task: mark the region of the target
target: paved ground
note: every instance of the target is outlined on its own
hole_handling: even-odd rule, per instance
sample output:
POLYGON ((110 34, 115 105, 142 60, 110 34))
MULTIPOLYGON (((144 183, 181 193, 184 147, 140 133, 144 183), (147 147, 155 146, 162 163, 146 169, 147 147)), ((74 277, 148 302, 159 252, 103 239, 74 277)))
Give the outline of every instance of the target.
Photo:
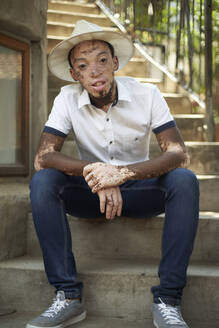
MULTIPOLYGON (((89 317, 84 321, 80 323, 76 324, 70 327, 79 328, 146 328, 144 327, 150 328, 154 327, 152 324, 151 320, 150 320, 143 322, 128 322, 122 319, 112 319, 96 317, 89 317)), ((36 313, 32 313, 28 312, 30 313, 15 313, 11 315, 7 316, 1 316, 0 319, 0 327, 3 328, 24 328, 26 323, 32 318, 36 316, 36 313)))
MULTIPOLYGON (((78 328, 154 328, 151 320, 146 320, 142 322, 128 322, 123 319, 115 318, 88 317, 86 320, 71 327, 78 328)), ((25 312, 27 313, 15 313, 10 315, 4 316, 0 316, 0 328, 24 328, 26 323, 32 318, 36 316, 36 313, 25 312)), ((190 323, 190 328, 219 328, 219 321, 214 323, 204 322, 196 322, 190 323)))

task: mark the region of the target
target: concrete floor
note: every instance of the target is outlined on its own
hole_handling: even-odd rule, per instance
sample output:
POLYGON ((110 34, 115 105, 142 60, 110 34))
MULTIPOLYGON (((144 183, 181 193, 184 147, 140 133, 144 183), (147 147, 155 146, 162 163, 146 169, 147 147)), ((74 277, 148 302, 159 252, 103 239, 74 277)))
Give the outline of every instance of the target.
MULTIPOLYGON (((141 322, 129 322, 123 319, 116 318, 96 317, 88 317, 86 320, 71 327, 78 328, 136 328, 154 328, 151 319, 145 320, 141 322)), ((35 317, 39 313, 28 312, 20 313, 15 313, 8 315, 0 316, 0 328, 24 328, 26 323, 31 319, 35 317)), ((206 322, 196 322, 190 323, 189 328, 219 328, 219 321, 214 323, 206 322)))
MULTIPOLYGON (((150 328, 154 327, 151 321, 152 320, 148 320, 143 322, 128 322, 123 319, 113 318, 93 317, 89 317, 84 321, 69 327, 80 328, 136 328, 146 328, 144 327, 150 328)), ((1 316, 0 319, 0 327, 3 328, 24 328, 26 323, 37 315, 39 315, 35 313, 28 312, 24 313, 15 313, 11 315, 1 316)))

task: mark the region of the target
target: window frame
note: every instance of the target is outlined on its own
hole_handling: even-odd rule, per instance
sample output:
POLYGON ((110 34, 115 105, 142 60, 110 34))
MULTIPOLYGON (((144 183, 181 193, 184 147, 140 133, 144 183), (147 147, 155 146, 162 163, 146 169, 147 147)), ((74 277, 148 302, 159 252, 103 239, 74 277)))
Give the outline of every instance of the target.
POLYGON ((30 45, 24 42, 8 36, 4 34, 0 33, 0 45, 17 51, 21 52, 22 56, 22 67, 21 90, 21 104, 19 110, 21 117, 21 163, 9 164, 0 164, 0 176, 27 176, 29 173, 29 120, 29 103, 30 81, 30 45))

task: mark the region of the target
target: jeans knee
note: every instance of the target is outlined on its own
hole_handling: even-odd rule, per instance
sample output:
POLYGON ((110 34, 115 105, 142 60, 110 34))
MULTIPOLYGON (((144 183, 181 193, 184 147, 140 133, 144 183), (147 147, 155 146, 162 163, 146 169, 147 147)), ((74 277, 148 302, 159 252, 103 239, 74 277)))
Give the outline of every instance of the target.
POLYGON ((46 201, 47 197, 47 195, 51 193, 51 192, 55 192, 56 186, 59 185, 59 181, 63 176, 63 174, 59 171, 55 169, 47 168, 49 169, 44 169, 39 171, 35 173, 31 181, 30 186, 30 193, 31 201, 32 203, 37 201, 38 202, 46 201))
POLYGON ((196 176, 191 170, 183 168, 177 168, 169 173, 170 175, 171 180, 175 188, 179 190, 184 193, 199 195, 199 184, 198 180, 196 176))

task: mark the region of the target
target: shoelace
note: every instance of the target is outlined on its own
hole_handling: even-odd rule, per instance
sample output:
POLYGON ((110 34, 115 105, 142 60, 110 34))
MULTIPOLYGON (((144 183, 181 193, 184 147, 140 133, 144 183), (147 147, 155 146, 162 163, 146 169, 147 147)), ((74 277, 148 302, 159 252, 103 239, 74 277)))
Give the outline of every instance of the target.
POLYGON ((161 303, 158 304, 158 306, 163 317, 167 324, 177 324, 175 325, 181 324, 185 324, 185 323, 180 314, 178 307, 171 306, 166 304, 160 299, 159 299, 161 303))
POLYGON ((42 314, 42 316, 47 317, 52 317, 58 313, 61 309, 66 307, 67 305, 68 307, 68 302, 65 300, 60 300, 59 298, 55 298, 53 301, 52 305, 42 314))

